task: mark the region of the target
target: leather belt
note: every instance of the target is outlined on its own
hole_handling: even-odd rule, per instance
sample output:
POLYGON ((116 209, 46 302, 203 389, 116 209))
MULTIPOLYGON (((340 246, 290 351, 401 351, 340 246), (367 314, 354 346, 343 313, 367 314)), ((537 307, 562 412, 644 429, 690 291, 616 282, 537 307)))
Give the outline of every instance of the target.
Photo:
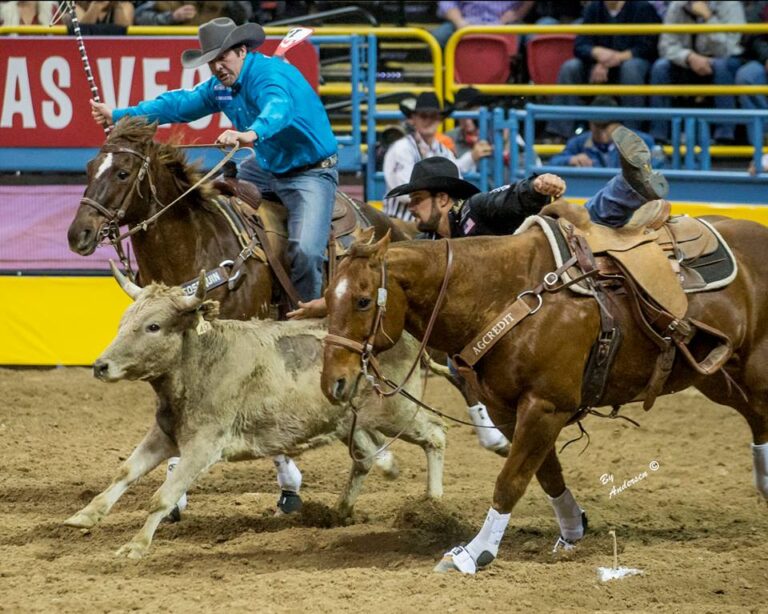
POLYGON ((274 177, 282 178, 292 176, 311 170, 317 169, 332 168, 338 163, 338 154, 334 154, 317 162, 297 167, 283 173, 273 173, 274 177))

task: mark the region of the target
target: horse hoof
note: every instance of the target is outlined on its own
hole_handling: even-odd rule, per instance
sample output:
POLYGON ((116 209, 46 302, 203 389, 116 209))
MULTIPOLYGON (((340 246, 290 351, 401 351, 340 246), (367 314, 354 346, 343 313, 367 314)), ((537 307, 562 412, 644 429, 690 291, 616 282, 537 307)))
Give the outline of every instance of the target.
POLYGON ((97 520, 81 512, 78 512, 63 522, 64 525, 75 528, 86 529, 92 528, 97 524, 97 520))
POLYGON ((173 509, 164 519, 166 521, 171 523, 175 523, 180 522, 181 518, 181 510, 177 504, 173 509))
POLYGON ((147 553, 148 549, 145 547, 135 542, 129 542, 121 547, 115 552, 115 556, 136 560, 143 558, 147 553))
POLYGON ((301 510, 302 506, 302 501, 300 497, 296 492, 283 490, 277 503, 277 508, 276 515, 288 514, 295 513, 301 510))

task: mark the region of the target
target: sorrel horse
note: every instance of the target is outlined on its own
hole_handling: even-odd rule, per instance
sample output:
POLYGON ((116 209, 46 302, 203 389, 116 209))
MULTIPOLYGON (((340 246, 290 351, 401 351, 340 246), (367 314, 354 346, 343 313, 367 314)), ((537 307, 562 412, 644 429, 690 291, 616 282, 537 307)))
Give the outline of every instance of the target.
MULTIPOLYGON (((547 238, 538 226, 514 236, 399 243, 391 246, 387 237, 375 242, 354 244, 327 290, 329 325, 321 384, 327 397, 337 402, 347 402, 362 367, 370 373, 376 353, 391 346, 405 330, 420 339, 432 322, 429 345, 454 356, 476 340, 511 302, 522 294, 531 311, 474 365, 478 387, 494 421, 511 442, 510 452, 496 483, 492 507, 480 532, 466 547, 458 547, 447 553, 435 571, 457 570, 470 574, 494 560, 511 512, 534 475, 553 502, 570 498, 557 514, 562 529, 582 511, 568 492, 554 446, 558 435, 580 409, 582 379, 587 358, 601 328, 597 301, 565 290, 555 293, 532 293, 556 267, 547 238), (453 273, 445 287, 443 304, 433 315, 451 258, 453 273), (386 295, 384 310, 376 309, 376 297, 386 295)), ((705 377, 678 358, 661 392, 666 395, 693 386, 717 403, 733 407, 747 420, 752 432, 755 475, 758 491, 768 500, 768 354, 768 271, 764 261, 768 243, 768 228, 754 222, 720 218, 713 224, 731 247, 739 266, 737 278, 721 290, 690 295, 687 315, 720 328, 732 341, 733 353, 721 372, 705 377)), ((649 380, 658 348, 633 323, 630 304, 619 297, 617 308, 624 334, 601 403, 614 407, 638 399, 649 380)))
MULTIPOLYGON (((171 203, 197 183, 201 176, 198 170, 189 165, 182 150, 172 145, 155 142, 156 124, 148 124, 143 118, 125 118, 112 130, 97 156, 87 164, 88 183, 83 199, 68 230, 69 247, 75 252, 87 257, 120 226, 134 228, 158 213, 165 204, 171 203)), ((203 183, 130 238, 136 258, 141 286, 157 281, 173 287, 197 279, 201 269, 213 270, 226 260, 234 261, 243 248, 228 222, 210 203, 217 193, 208 181, 203 183)), ((229 291, 226 284, 209 292, 208 297, 219 302, 221 319, 269 318, 278 283, 270 266, 258 258, 247 258, 243 264, 243 280, 235 290, 229 291)), ((396 238, 405 238, 401 231, 392 227, 387 216, 366 204, 359 206, 379 237, 391 230, 396 238)), ((269 237, 278 253, 284 253, 285 239, 273 233, 269 237)))

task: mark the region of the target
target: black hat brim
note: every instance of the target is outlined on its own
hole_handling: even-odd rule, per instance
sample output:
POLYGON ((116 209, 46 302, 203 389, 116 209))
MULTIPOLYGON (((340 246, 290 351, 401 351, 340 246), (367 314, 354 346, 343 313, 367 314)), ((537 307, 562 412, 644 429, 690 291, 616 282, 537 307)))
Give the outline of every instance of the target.
POLYGON ((455 198, 464 199, 468 198, 480 192, 476 186, 462 179, 454 177, 449 177, 431 176, 404 184, 389 191, 384 198, 390 198, 410 194, 418 191, 443 192, 455 198))

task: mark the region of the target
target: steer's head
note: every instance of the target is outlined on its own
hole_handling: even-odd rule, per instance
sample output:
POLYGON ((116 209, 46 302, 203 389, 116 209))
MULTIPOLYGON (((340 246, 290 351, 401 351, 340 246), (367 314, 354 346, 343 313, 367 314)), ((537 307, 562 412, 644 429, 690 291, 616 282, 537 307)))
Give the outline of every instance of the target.
POLYGON ((180 362, 185 333, 202 334, 210 321, 218 315, 218 301, 204 300, 206 290, 204 273, 201 273, 196 295, 187 297, 181 289, 153 283, 145 288, 141 288, 126 278, 111 261, 112 271, 123 290, 135 301, 126 311, 121 320, 117 336, 110 345, 94 363, 94 376, 104 381, 111 382, 123 379, 134 380, 151 380, 165 375, 180 362))

